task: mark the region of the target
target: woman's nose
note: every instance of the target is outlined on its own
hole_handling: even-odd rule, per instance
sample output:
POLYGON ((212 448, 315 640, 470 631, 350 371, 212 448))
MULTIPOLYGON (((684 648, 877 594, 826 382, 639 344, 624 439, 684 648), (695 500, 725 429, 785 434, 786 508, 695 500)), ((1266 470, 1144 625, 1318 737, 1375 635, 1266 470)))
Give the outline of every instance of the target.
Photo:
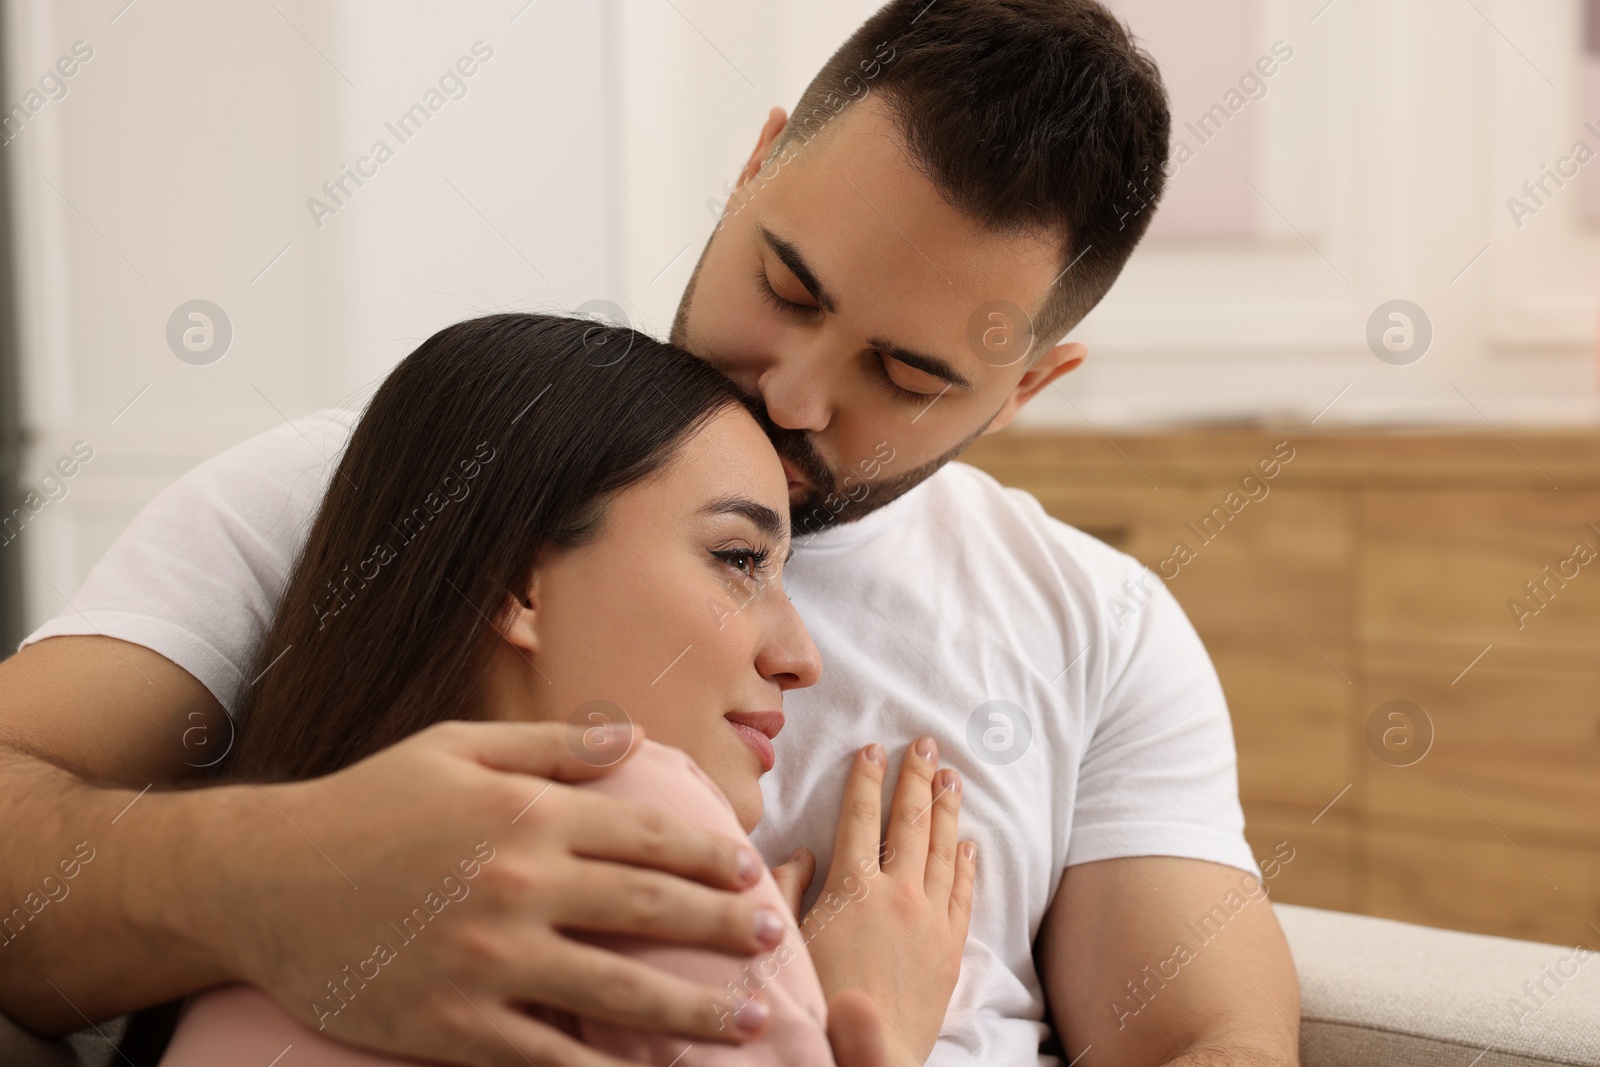
POLYGON ((822 670, 820 654, 793 605, 785 598, 781 598, 773 624, 774 628, 758 651, 756 667, 763 677, 777 684, 782 691, 812 686, 820 679, 822 670))

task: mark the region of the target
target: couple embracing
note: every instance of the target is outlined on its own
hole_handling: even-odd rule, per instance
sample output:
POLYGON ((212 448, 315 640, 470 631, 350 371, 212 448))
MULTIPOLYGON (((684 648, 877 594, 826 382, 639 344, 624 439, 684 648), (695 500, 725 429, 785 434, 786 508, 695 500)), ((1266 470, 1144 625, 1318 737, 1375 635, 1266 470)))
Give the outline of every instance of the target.
POLYGON ((0 1008, 39 1033, 133 1012, 123 1051, 174 1067, 295 1055, 300 1063, 617 1064, 1295 1064, 1296 977, 1269 905, 1256 899, 1171 982, 1151 976, 1193 918, 1259 872, 1244 840, 1227 706, 1201 643, 1166 590, 1114 624, 1102 606, 1143 568, 954 458, 1080 364, 1087 352, 1063 337, 1109 289, 1150 221, 1125 207, 1130 187, 1153 204, 1170 135, 1157 69, 1095 0, 893 0, 841 46, 789 116, 772 112, 680 303, 668 345, 621 328, 553 316, 503 313, 443 328, 398 365, 361 415, 328 411, 263 434, 203 464, 160 495, 118 540, 72 603, 0 670, 17 885, 81 839, 99 851, 74 900, 7 945, 0 1008), (168 743, 171 722, 235 726, 226 754, 201 769, 168 743))

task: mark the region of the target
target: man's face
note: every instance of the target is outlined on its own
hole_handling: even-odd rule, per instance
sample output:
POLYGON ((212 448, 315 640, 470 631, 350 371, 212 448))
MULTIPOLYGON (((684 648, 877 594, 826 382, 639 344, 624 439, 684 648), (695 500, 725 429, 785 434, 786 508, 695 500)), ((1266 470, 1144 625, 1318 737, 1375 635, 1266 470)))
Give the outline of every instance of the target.
POLYGON ((782 122, 781 111, 769 121, 720 226, 704 250, 674 321, 672 341, 712 363, 765 406, 768 431, 786 467, 796 535, 860 517, 920 482, 981 433, 1004 426, 1020 405, 1082 360, 1083 348, 1032 336, 1031 322, 1061 270, 1061 239, 1045 233, 997 236, 945 203, 900 147, 899 131, 876 97, 845 109, 813 145, 794 144, 761 169, 782 122))

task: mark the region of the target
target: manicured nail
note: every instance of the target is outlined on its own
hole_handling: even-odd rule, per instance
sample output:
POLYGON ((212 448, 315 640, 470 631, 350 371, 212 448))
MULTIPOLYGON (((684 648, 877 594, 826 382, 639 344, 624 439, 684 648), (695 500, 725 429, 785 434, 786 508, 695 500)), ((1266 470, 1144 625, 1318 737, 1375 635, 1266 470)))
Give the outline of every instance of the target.
POLYGON ((741 847, 736 851, 735 865, 742 878, 747 882, 753 884, 759 881, 764 866, 760 858, 751 848, 741 847))
POLYGON ((886 766, 886 755, 885 751, 881 745, 877 743, 872 743, 865 747, 864 754, 867 760, 882 768, 886 766))
POLYGON ((763 1029, 770 1015, 770 1009, 764 1001, 751 999, 742 1001, 739 1007, 734 1013, 734 1019, 737 1027, 742 1033, 751 1034, 763 1029))
POLYGON ((772 908, 762 907, 755 912, 755 939, 764 947, 773 947, 782 939, 785 929, 781 916, 772 908))
POLYGON ((974 862, 977 850, 975 842, 968 842, 964 842, 959 846, 962 858, 968 862, 974 862))
POLYGON ((945 769, 939 772, 940 783, 938 787, 941 792, 947 792, 959 795, 962 787, 959 775, 952 769, 945 769))
POLYGON ((937 761, 937 748, 933 739, 925 737, 917 740, 914 746, 916 753, 924 759, 930 762, 937 761))

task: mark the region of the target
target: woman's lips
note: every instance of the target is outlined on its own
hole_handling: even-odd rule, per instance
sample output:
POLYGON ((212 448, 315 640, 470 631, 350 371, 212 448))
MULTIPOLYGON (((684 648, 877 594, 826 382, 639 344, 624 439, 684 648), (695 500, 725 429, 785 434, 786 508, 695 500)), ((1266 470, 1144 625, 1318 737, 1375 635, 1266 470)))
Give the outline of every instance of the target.
POLYGON ((725 717, 735 731, 756 753, 762 764, 763 772, 770 771, 775 764, 775 752, 772 742, 784 724, 784 714, 780 711, 729 712, 725 717))

